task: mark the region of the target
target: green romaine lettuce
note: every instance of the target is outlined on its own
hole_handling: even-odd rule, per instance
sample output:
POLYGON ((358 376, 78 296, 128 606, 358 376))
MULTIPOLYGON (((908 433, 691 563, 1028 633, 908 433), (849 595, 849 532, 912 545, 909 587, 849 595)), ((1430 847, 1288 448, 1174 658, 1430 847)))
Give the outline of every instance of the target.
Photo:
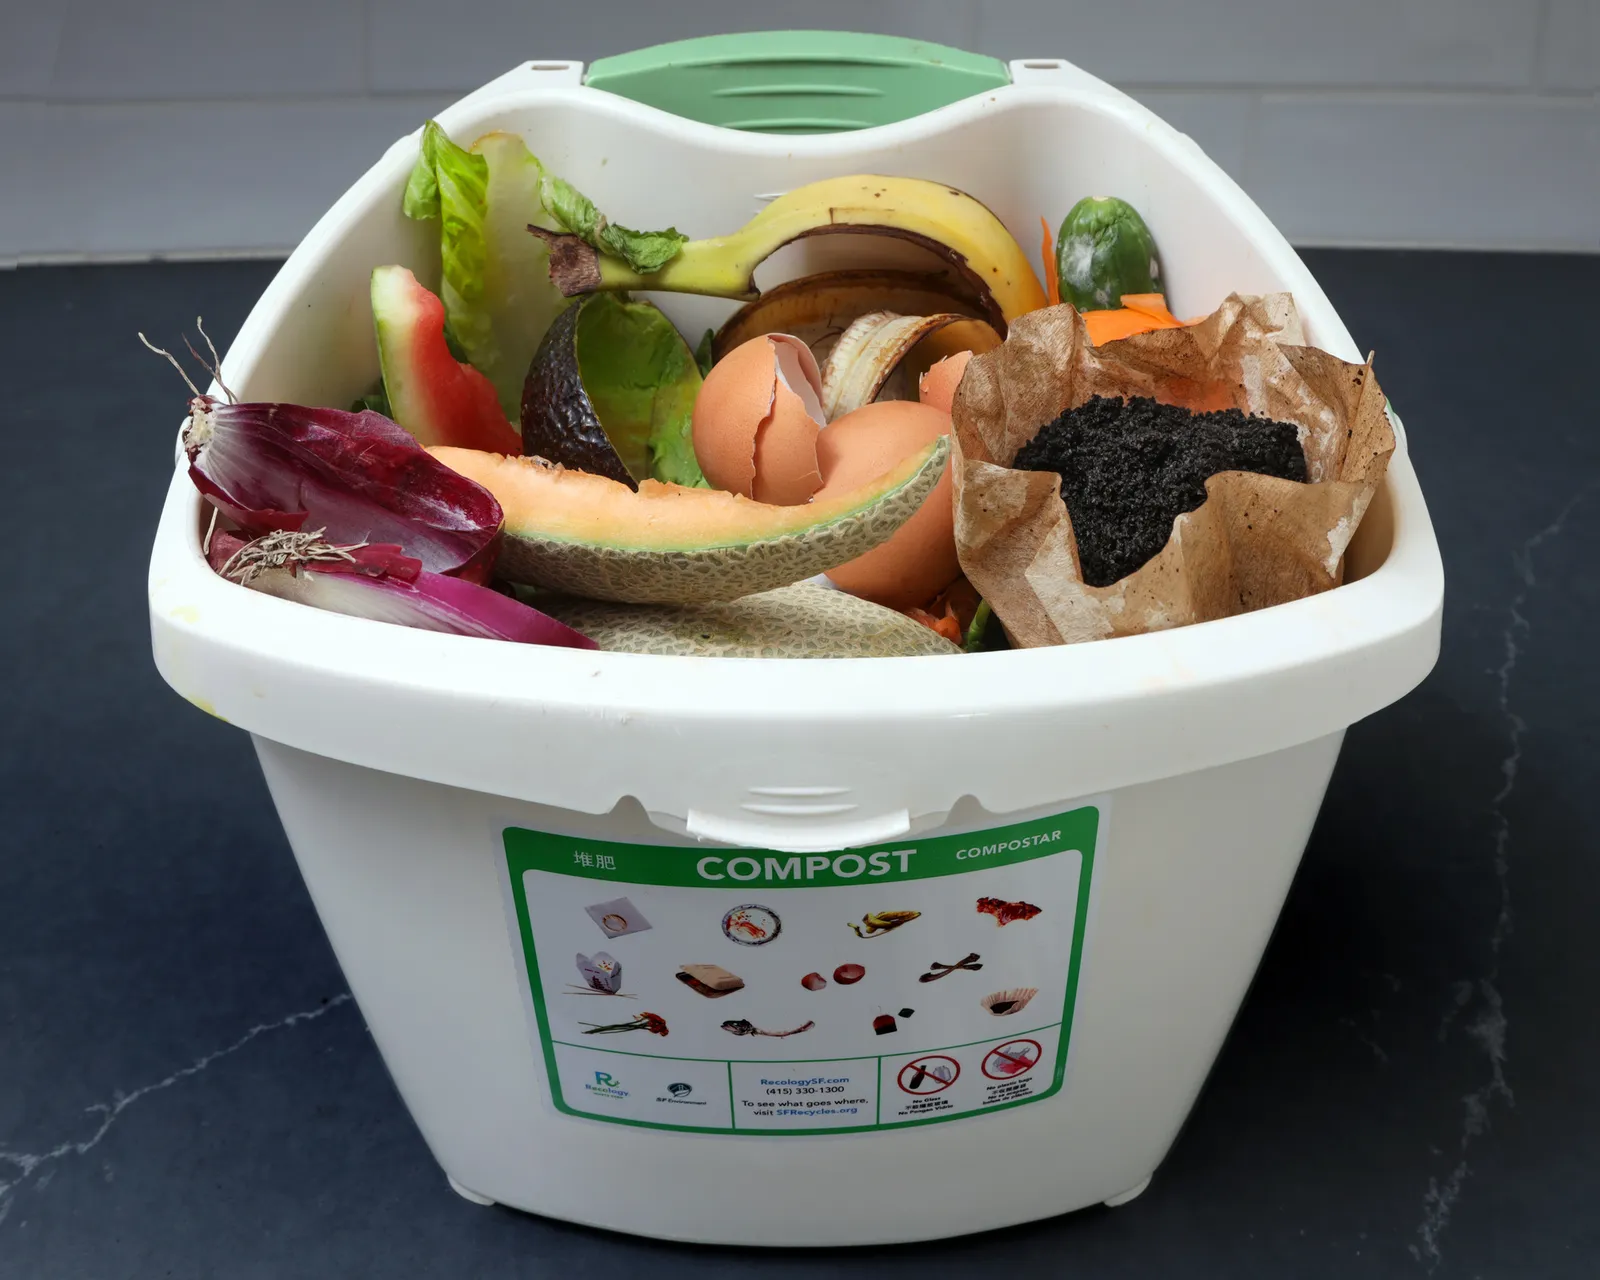
POLYGON ((529 364, 548 327, 569 302, 549 280, 547 245, 527 230, 529 224, 576 235, 600 252, 621 259, 642 275, 657 271, 675 256, 687 238, 674 229, 641 233, 610 223, 580 191, 547 172, 518 136, 497 131, 479 138, 469 151, 455 144, 434 120, 424 126, 420 153, 404 192, 403 213, 414 220, 440 220, 443 273, 441 294, 446 310, 448 333, 464 358, 488 377, 509 420, 519 422, 522 388, 529 364))
POLYGON ((441 291, 449 329, 473 364, 492 342, 488 321, 479 308, 488 267, 488 251, 483 230, 484 211, 487 204, 488 166, 484 160, 456 146, 432 120, 424 129, 420 156, 407 184, 402 209, 412 219, 440 219, 443 278, 441 291))
POLYGON ((357 413, 365 411, 372 411, 392 419, 392 410, 385 390, 380 382, 377 389, 358 398, 351 405, 350 412, 357 413))
POLYGON ((675 257, 688 238, 674 228, 656 232, 638 232, 608 221, 588 198, 564 180, 546 173, 541 191, 544 205, 568 232, 579 237, 598 251, 627 262, 631 269, 641 274, 651 274, 659 270, 675 257))
POLYGON ((702 378, 708 375, 714 363, 714 330, 707 327, 695 349, 695 359, 702 378))
POLYGON ((485 134, 469 152, 453 143, 436 122, 429 121, 423 132, 421 154, 409 178, 403 201, 404 214, 418 220, 439 220, 443 274, 441 294, 447 312, 446 336, 456 357, 469 362, 491 380, 504 413, 512 423, 519 421, 523 381, 532 357, 551 322, 569 303, 549 279, 547 246, 525 229, 530 222, 560 230, 539 202, 542 167, 518 136, 501 133, 485 134))

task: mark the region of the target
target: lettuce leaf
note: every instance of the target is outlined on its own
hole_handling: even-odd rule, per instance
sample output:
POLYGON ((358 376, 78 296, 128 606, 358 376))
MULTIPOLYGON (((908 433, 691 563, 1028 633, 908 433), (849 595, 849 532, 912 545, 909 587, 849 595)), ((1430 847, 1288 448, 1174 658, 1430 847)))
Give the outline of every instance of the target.
POLYGON ((440 220, 442 275, 440 295, 445 304, 447 332, 457 350, 452 351, 483 371, 483 361, 493 357, 494 336, 490 322, 481 305, 489 262, 484 226, 489 176, 487 161, 454 144, 436 122, 430 120, 424 127, 419 158, 409 178, 401 206, 405 215, 416 220, 440 220))
POLYGON ((549 326, 570 302, 549 280, 547 245, 527 231, 528 224, 577 235, 601 253, 624 260, 636 273, 652 274, 676 256, 687 237, 676 231, 638 232, 609 222, 588 198, 566 181, 548 173, 519 136, 498 131, 482 136, 467 150, 453 142, 435 120, 424 126, 419 157, 408 179, 402 204, 404 214, 414 220, 439 220, 443 274, 440 293, 446 308, 447 336, 455 353, 487 376, 509 421, 520 422, 522 386, 534 355, 549 326))
POLYGON ((564 180, 546 173, 541 191, 544 206, 567 231, 609 256, 622 259, 636 272, 647 275, 658 271, 676 256, 688 237, 673 228, 655 232, 640 232, 609 222, 590 200, 564 180))
POLYGON ((480 368, 495 386, 509 420, 520 423, 522 386, 534 356, 550 325, 571 303, 550 280, 547 244, 527 231, 529 224, 558 229, 540 201, 539 191, 544 171, 519 135, 495 131, 476 140, 472 150, 487 161, 489 169, 488 202, 484 223, 491 267, 487 275, 481 304, 495 341, 493 351, 480 368))
POLYGON ((704 332, 694 352, 697 365, 703 379, 708 375, 714 363, 714 330, 707 328, 704 332))
POLYGON ((381 382, 377 389, 360 397, 351 404, 350 412, 357 413, 364 411, 376 412, 392 420, 393 416, 391 407, 381 382))
POLYGON ((494 387, 503 412, 514 423, 520 420, 522 386, 531 360, 548 327, 569 302, 549 280, 547 246, 526 231, 529 223, 563 229, 542 207, 540 192, 544 169, 519 137, 504 133, 488 133, 467 150, 454 144, 435 121, 424 127, 421 153, 408 181, 403 201, 404 214, 418 220, 439 220, 443 271, 441 295, 446 307, 446 335, 456 355, 484 373, 494 387))

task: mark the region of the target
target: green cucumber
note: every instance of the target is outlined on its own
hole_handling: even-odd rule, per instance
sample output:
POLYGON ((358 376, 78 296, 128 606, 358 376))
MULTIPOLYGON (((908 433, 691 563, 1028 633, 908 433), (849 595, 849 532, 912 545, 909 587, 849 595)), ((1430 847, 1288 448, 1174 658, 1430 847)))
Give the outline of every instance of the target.
POLYGON ((1118 308, 1123 294, 1165 294, 1161 259, 1153 236, 1139 213, 1125 201, 1112 197, 1089 197, 1079 201, 1062 222, 1055 247, 1061 298, 1083 311, 1118 308))

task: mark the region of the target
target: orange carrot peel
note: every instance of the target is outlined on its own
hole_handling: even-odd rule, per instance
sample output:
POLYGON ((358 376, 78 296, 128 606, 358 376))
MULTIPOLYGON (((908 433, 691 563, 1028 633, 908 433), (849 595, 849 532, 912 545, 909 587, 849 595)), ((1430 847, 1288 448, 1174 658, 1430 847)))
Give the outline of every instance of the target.
POLYGON ((1164 296, 1159 294, 1126 294, 1121 297, 1122 306, 1116 309, 1093 310, 1082 313, 1092 343, 1097 346, 1107 342, 1141 333, 1162 329, 1183 327, 1167 308, 1164 296))
POLYGON ((1048 304, 1052 306, 1059 305, 1060 297, 1058 271, 1053 249, 1052 234, 1047 220, 1042 215, 1040 219, 1043 232, 1042 259, 1048 304))

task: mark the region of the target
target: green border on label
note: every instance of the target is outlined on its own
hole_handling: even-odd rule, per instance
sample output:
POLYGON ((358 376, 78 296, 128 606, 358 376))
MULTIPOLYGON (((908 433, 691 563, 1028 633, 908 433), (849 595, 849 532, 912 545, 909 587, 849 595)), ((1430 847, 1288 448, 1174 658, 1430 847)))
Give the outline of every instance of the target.
MULTIPOLYGON (((983 831, 811 855, 791 855, 762 850, 627 844, 506 827, 503 833, 510 887, 553 1104, 563 1114, 584 1120, 687 1133, 774 1137, 814 1137, 920 1126, 966 1119, 1041 1101, 1059 1092, 1065 1077, 1100 822, 1099 806, 1087 805, 1067 813, 983 831), (677 1125, 601 1114, 569 1107, 562 1094, 555 1044, 547 1014, 522 876, 531 870, 616 882, 725 890, 745 886, 785 890, 969 873, 1071 851, 1081 853, 1076 913, 1063 1008, 1060 1023, 1034 1028, 1028 1035, 1060 1026, 1054 1077, 1049 1087, 1036 1095, 982 1109, 910 1120, 809 1130, 735 1128, 705 1126, 677 1125)), ((776 1065, 764 1059, 685 1059, 584 1046, 584 1050, 666 1061, 727 1062, 732 1106, 732 1064, 776 1065)), ((897 1055, 859 1055, 818 1061, 879 1059, 879 1107, 881 1108, 883 1058, 897 1055)))

